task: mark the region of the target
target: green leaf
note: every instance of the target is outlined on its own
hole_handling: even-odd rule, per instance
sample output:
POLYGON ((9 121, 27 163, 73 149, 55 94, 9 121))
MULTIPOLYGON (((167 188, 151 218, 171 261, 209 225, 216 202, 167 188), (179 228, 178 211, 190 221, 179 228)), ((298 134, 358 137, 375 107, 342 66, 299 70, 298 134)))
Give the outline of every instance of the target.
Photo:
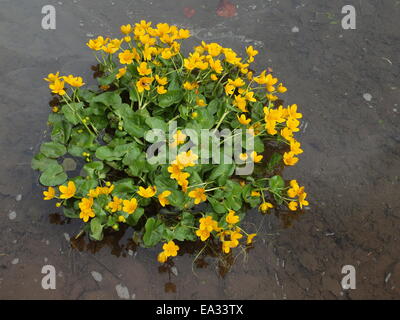
POLYGON ((65 217, 70 218, 79 218, 79 211, 74 209, 75 208, 65 208, 64 206, 63 211, 63 213, 65 217))
POLYGON ((119 96, 119 91, 114 91, 110 92, 105 92, 98 95, 94 97, 91 101, 92 102, 98 102, 103 104, 107 106, 120 105, 122 102, 120 95, 119 96))
POLYGON ((111 73, 107 75, 102 77, 98 77, 97 80, 100 86, 108 85, 112 83, 115 79, 116 74, 118 73, 118 68, 111 73))
POLYGON ((45 171, 49 166, 54 164, 58 164, 57 160, 48 158, 43 154, 41 153, 39 153, 35 155, 31 162, 31 165, 32 169, 36 170, 45 171))
POLYGON ((40 183, 45 186, 55 186, 63 184, 67 179, 68 178, 61 165, 57 164, 51 164, 44 170, 39 179, 40 183))
POLYGON ((120 194, 124 194, 128 193, 129 194, 133 194, 137 189, 137 188, 134 183, 134 180, 130 178, 124 178, 126 179, 122 179, 114 183, 114 187, 113 194, 117 194, 116 195, 120 194))
POLYGON ((159 95, 158 99, 158 103, 159 107, 164 108, 171 106, 171 105, 179 103, 182 100, 183 96, 182 90, 172 90, 162 95, 159 95))
POLYGON ((210 175, 208 178, 208 180, 216 180, 218 177, 219 179, 222 177, 226 178, 231 176, 233 174, 235 167, 235 165, 233 164, 220 164, 212 170, 210 175))
POLYGON ((174 231, 173 235, 176 240, 180 241, 184 241, 186 240, 191 241, 195 241, 197 237, 196 236, 193 231, 193 229, 186 227, 182 226, 178 226, 174 231))
POLYGON ((211 205, 215 212, 219 214, 226 213, 228 211, 223 201, 219 201, 211 197, 208 197, 208 201, 211 205))
POLYGON ((68 143, 71 134, 72 126, 69 122, 65 121, 60 121, 53 123, 53 128, 51 133, 51 137, 52 141, 64 144, 68 143))
POLYGON ((137 208, 134 213, 130 214, 127 219, 127 223, 131 226, 135 226, 143 215, 144 213, 144 209, 142 208, 137 208))
POLYGON ((154 218, 150 218, 146 221, 145 228, 145 232, 143 236, 143 240, 144 244, 146 247, 150 247, 154 246, 159 242, 161 241, 163 233, 165 229, 165 225, 159 220, 157 220, 154 218))
POLYGON ((282 155, 280 153, 274 152, 269 160, 269 161, 267 165, 267 170, 271 172, 272 171, 276 169, 279 165, 280 164, 282 159, 282 155))
POLYGON ((67 151, 64 145, 61 144, 57 142, 46 142, 41 145, 40 152, 49 158, 57 158, 63 156, 67 151))
POLYGON ((90 237, 94 239, 99 241, 103 239, 103 226, 100 220, 97 216, 90 221, 90 237))
POLYGON ((104 169, 104 165, 103 162, 98 161, 94 161, 84 165, 83 168, 89 177, 99 179, 104 179, 106 170, 102 170, 104 169))
POLYGON ((278 175, 274 176, 269 179, 269 188, 274 192, 278 192, 282 189, 283 189, 285 185, 284 181, 282 177, 278 175))
POLYGON ((158 117, 150 117, 145 119, 145 123, 152 129, 159 129, 165 132, 167 132, 168 128, 168 124, 162 119, 158 117))
POLYGON ((62 107, 62 111, 67 121, 74 125, 76 125, 81 122, 80 121, 78 114, 82 112, 83 104, 83 102, 79 102, 81 103, 69 103, 67 106, 67 104, 62 107))

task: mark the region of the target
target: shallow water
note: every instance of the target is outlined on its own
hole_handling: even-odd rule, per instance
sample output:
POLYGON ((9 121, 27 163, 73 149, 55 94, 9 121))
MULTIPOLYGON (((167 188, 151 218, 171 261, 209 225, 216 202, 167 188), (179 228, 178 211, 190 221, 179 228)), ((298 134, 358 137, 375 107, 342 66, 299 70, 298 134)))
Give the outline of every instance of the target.
POLYGON ((226 18, 216 16, 217 0, 198 1, 192 0, 147 1, 73 0, 69 1, 1 0, 0 5, 0 149, 0 299, 118 299, 121 286, 128 288, 129 298, 144 299, 250 298, 257 299, 321 299, 400 298, 400 269, 399 250, 400 193, 399 189, 400 159, 399 99, 400 3, 394 0, 375 1, 369 0, 356 1, 357 30, 343 30, 341 26, 341 9, 348 1, 287 0, 275 1, 252 0, 232 1, 239 4, 236 17, 226 18), (219 274, 217 259, 209 257, 192 268, 193 253, 174 258, 174 268, 160 268, 156 259, 157 249, 137 249, 129 240, 133 231, 110 234, 104 242, 95 244, 83 239, 71 243, 68 239, 79 233, 80 222, 69 223, 58 216, 54 204, 43 201, 36 174, 30 169, 30 160, 41 142, 46 138, 49 92, 42 78, 50 72, 76 73, 89 80, 94 59, 84 43, 93 35, 116 35, 120 25, 141 20, 173 23, 190 28, 195 35, 191 44, 201 41, 216 41, 236 49, 252 44, 259 50, 258 67, 271 67, 289 89, 285 99, 287 103, 297 103, 304 115, 302 128, 299 138, 305 151, 298 165, 285 171, 285 178, 296 178, 309 190, 310 209, 302 216, 272 215, 263 217, 254 212, 247 229, 261 227, 260 236, 248 255, 240 254, 229 272, 223 278, 219 274), (41 30, 41 7, 52 3, 57 9, 57 30, 41 30), (353 265, 358 273, 356 290, 343 290, 340 284, 343 265, 353 265), (41 268, 47 264, 53 265, 57 272, 56 290, 43 290, 41 286, 41 268), (184 14, 184 7, 195 8, 195 14, 189 19, 184 14))

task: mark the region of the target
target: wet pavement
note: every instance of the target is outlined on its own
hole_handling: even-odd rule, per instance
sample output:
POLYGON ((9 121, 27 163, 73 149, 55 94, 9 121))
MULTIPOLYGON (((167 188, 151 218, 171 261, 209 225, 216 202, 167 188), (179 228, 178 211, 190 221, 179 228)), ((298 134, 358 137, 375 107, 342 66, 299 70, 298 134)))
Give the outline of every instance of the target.
POLYGON ((286 299, 400 299, 400 293, 400 180, 400 67, 400 2, 393 0, 326 1, 288 0, 232 0, 238 7, 235 17, 221 17, 216 14, 219 0, 118 1, 102 0, 41 1, 37 0, 0 0, 0 113, 0 299, 203 299, 286 299), (190 47, 202 40, 215 41, 243 52, 244 46, 253 45, 260 53, 256 60, 259 68, 271 67, 289 89, 286 103, 297 103, 304 117, 300 138, 304 151, 298 165, 285 171, 285 178, 296 178, 309 192, 310 210, 298 217, 284 213, 263 216, 254 212, 247 222, 247 230, 260 228, 260 234, 252 250, 246 254, 238 252, 231 270, 221 277, 217 257, 208 257, 193 265, 194 254, 187 253, 174 259, 174 266, 160 269, 155 257, 160 248, 148 249, 137 248, 131 243, 132 230, 108 235, 102 243, 89 243, 85 239, 69 242, 80 231, 80 223, 66 221, 58 215, 53 203, 43 201, 36 173, 30 169, 30 160, 46 137, 49 93, 43 76, 58 70, 91 78, 90 66, 95 61, 85 43, 89 37, 100 35, 117 36, 120 24, 136 22, 141 19, 174 24, 190 28, 194 36, 188 43, 190 47), (344 30, 341 25, 342 6, 354 4, 357 14, 357 30, 344 30), (41 8, 52 3, 57 11, 57 30, 43 30, 41 8), (356 290, 343 290, 340 284, 343 265, 354 265, 356 272, 356 290), (57 272, 56 290, 42 290, 42 266, 52 264, 57 272))

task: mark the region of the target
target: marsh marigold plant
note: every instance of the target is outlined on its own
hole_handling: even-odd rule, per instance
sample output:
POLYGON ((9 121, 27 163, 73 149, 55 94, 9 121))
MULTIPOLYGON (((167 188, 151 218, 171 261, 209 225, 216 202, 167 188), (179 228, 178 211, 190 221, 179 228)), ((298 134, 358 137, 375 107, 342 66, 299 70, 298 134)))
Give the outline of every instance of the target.
POLYGON ((149 247, 162 243, 158 260, 162 263, 179 254, 179 241, 201 241, 205 243, 212 239, 220 243, 221 252, 227 254, 240 245, 250 245, 257 233, 248 233, 240 227, 249 208, 257 208, 262 215, 278 208, 293 211, 301 210, 308 205, 306 190, 295 180, 285 181, 281 176, 282 167, 295 165, 303 151, 300 142, 295 139, 302 116, 296 104, 285 106, 280 96, 288 90, 269 70, 256 73, 251 66, 259 52, 251 46, 246 48, 244 57, 220 44, 203 42, 186 56, 181 51, 181 41, 190 37, 190 31, 163 23, 154 26, 151 22, 142 21, 121 26, 121 37, 112 39, 101 36, 88 41, 87 46, 94 54, 97 61, 96 71, 98 88, 85 88, 86 80, 79 76, 51 73, 44 79, 55 98, 48 121, 51 131, 51 141, 43 143, 32 161, 32 168, 41 171, 39 182, 48 188, 43 191, 44 200, 56 200, 56 207, 63 207, 65 217, 81 219, 84 224, 83 229, 95 240, 102 240, 104 229, 111 228, 117 231, 123 223, 132 227, 139 235, 142 246, 149 247), (203 163, 195 151, 183 148, 190 140, 185 131, 186 127, 198 131, 203 130, 242 129, 243 134, 250 134, 254 139, 254 151, 243 150, 237 155, 241 163, 203 163), (176 156, 166 164, 150 163, 146 157, 146 150, 155 141, 145 135, 150 129, 161 129, 165 131, 173 120, 178 126, 168 137, 168 147, 177 149, 176 156), (82 168, 68 177, 62 164, 65 158, 73 158, 82 168), (254 172, 240 177, 234 174, 236 167, 248 162, 254 163, 254 172))

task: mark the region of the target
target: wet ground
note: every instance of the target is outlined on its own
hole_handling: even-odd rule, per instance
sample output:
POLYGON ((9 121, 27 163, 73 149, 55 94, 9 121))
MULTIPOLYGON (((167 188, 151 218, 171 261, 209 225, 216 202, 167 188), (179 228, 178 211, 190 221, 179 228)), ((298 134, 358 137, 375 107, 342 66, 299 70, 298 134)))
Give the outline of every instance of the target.
POLYGON ((400 1, 392 0, 323 1, 317 0, 231 0, 238 5, 236 17, 221 17, 216 14, 218 0, 119 1, 103 0, 42 1, 38 0, 1 0, 0 5, 0 149, 0 299, 112 299, 125 298, 148 299, 248 298, 255 299, 396 299, 400 298, 400 188, 400 90, 399 86, 400 16, 400 1), (238 49, 251 44, 259 50, 258 67, 270 66, 289 88, 286 103, 297 103, 305 116, 299 140, 303 143, 304 152, 298 165, 284 173, 287 178, 295 177, 308 189, 311 207, 304 215, 296 217, 270 215, 263 218, 254 212, 247 228, 261 227, 261 235, 248 255, 239 255, 230 271, 223 277, 219 276, 217 259, 210 257, 192 268, 193 254, 185 254, 174 259, 175 265, 171 270, 160 270, 155 258, 159 249, 137 249, 129 241, 131 232, 110 235, 102 244, 89 244, 82 239, 72 244, 68 240, 79 232, 79 223, 67 223, 56 215, 57 211, 52 204, 43 201, 35 173, 30 168, 30 160, 45 137, 49 95, 47 86, 41 79, 50 72, 76 73, 88 80, 94 59, 84 44, 90 36, 117 34, 119 25, 142 19, 176 24, 190 28, 195 35, 192 42, 213 41, 238 49), (41 7, 52 3, 57 11, 57 30, 42 30, 41 25, 41 7), (341 8, 348 3, 354 5, 357 13, 357 30, 343 30, 341 26, 341 8), (53 265, 57 272, 56 290, 43 290, 41 286, 41 268, 47 264, 53 265), (356 270, 356 290, 343 290, 340 284, 343 265, 353 265, 356 270))

